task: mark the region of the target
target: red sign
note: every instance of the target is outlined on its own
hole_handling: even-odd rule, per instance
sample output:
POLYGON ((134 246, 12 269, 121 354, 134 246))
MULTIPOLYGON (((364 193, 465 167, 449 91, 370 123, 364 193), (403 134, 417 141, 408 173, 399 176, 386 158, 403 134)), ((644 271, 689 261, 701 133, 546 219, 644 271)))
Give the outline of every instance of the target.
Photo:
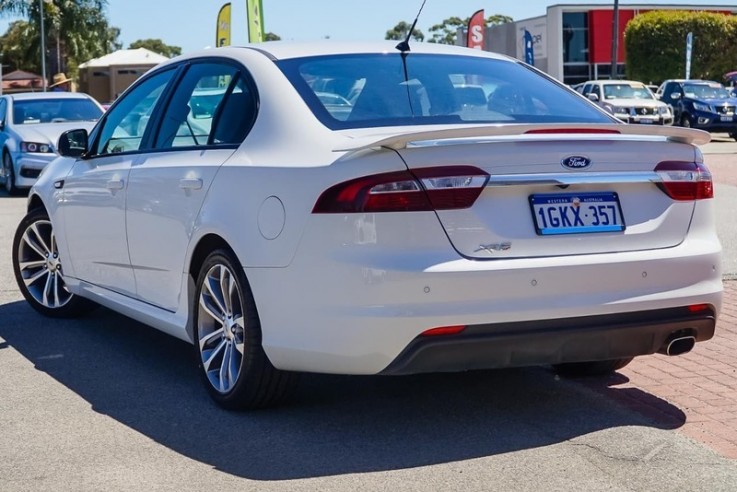
POLYGON ((480 49, 484 49, 484 37, 485 25, 484 10, 482 9, 474 13, 470 18, 467 31, 467 46, 471 48, 480 49))

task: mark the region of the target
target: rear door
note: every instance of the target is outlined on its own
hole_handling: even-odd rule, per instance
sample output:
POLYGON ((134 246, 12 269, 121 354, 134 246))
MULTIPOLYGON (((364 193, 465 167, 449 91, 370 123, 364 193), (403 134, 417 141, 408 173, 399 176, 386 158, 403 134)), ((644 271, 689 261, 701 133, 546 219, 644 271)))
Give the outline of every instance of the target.
POLYGON ((178 308, 183 281, 185 257, 196 218, 212 181, 218 169, 234 152, 245 137, 255 117, 255 91, 244 71, 225 61, 210 61, 192 64, 184 74, 159 118, 159 125, 152 149, 135 160, 131 167, 128 190, 126 225, 129 252, 136 281, 136 296, 149 303, 174 312, 178 308))
POLYGON ((398 151, 409 167, 414 170, 431 167, 474 166, 490 175, 488 183, 470 209, 438 210, 438 216, 452 244, 460 254, 469 258, 534 257, 631 251, 673 247, 683 240, 689 228, 694 201, 674 201, 656 183, 662 176, 655 170, 659 163, 666 161, 690 162, 693 167, 694 151, 690 145, 651 139, 634 139, 621 136, 591 137, 562 134, 558 135, 505 137, 486 142, 457 141, 451 144, 437 141, 398 151))

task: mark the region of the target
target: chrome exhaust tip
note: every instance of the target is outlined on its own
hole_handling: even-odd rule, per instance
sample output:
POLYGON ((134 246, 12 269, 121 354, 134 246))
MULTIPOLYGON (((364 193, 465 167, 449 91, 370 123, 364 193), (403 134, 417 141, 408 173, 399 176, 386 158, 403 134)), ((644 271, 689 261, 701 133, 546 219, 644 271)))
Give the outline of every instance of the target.
POLYGON ((695 345, 695 336, 677 336, 667 341, 663 348, 658 352, 670 356, 677 356, 691 351, 695 345))

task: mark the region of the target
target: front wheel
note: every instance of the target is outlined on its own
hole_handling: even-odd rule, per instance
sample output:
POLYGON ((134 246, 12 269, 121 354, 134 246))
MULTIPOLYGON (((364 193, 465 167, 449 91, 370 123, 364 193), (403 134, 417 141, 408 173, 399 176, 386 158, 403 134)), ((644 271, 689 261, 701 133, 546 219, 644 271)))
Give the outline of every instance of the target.
POLYGON ((689 128, 692 126, 691 123, 690 119, 688 115, 684 114, 681 119, 681 126, 685 128, 689 128))
POLYGON ((737 132, 732 132, 728 135, 730 135, 730 137, 737 141, 737 132))
POLYGON ((609 375, 623 368, 631 362, 633 357, 600 361, 581 362, 557 364, 553 366, 555 371, 562 376, 575 378, 582 377, 593 377, 609 375))
POLYGON ((226 250, 221 249, 213 252, 207 257, 198 275, 193 313, 195 322, 195 347, 200 374, 211 397, 224 408, 234 410, 262 408, 276 405, 285 397, 293 382, 296 374, 278 370, 271 364, 262 347, 261 329, 255 302, 243 270, 233 254, 226 250))
POLYGON ((25 216, 19 225, 14 236, 12 258, 15 277, 22 295, 35 310, 46 316, 63 318, 74 317, 93 309, 95 304, 70 292, 65 285, 62 264, 64 259, 60 257, 53 226, 45 210, 41 209, 34 209, 25 216))
POLYGON ((13 165, 12 160, 9 154, 4 153, 2 162, 4 178, 4 185, 6 192, 10 195, 14 195, 18 194, 18 189, 15 183, 15 177, 13 165))

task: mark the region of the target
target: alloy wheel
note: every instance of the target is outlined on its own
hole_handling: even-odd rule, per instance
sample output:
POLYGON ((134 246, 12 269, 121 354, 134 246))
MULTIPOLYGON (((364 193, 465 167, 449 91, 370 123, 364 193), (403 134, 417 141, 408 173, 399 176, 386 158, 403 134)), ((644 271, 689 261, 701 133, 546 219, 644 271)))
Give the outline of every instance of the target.
POLYGON ((234 274, 228 267, 222 264, 216 264, 209 269, 203 281, 198 301, 199 305, 197 321, 198 346, 204 370, 211 385, 218 393, 225 394, 232 390, 238 380, 243 363, 244 352, 245 324, 240 290, 234 274))
POLYGON ((42 306, 51 309, 57 309, 66 305, 71 299, 73 295, 68 291, 63 278, 62 263, 59 257, 56 240, 51 222, 47 220, 38 220, 28 225, 23 233, 17 253, 17 258, 20 275, 30 295, 42 306))

